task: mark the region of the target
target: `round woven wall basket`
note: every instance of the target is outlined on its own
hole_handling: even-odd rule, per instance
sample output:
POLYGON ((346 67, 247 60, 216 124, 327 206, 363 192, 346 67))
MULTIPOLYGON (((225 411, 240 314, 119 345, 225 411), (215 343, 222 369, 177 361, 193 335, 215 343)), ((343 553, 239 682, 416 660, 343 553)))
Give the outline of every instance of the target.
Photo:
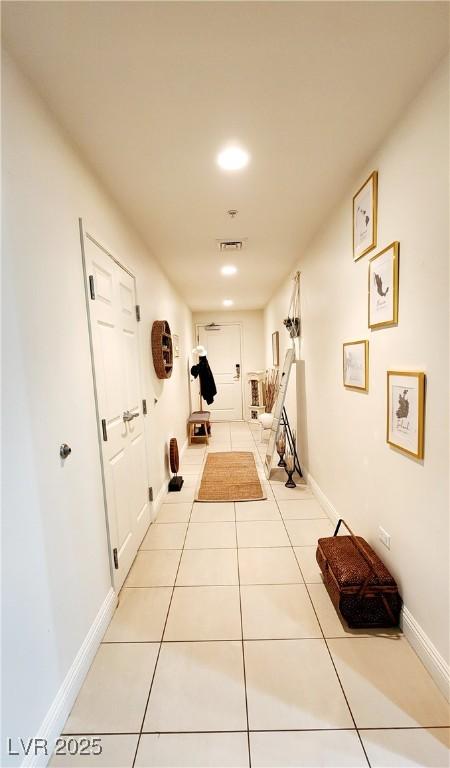
POLYGON ((173 474, 177 474, 179 469, 179 457, 178 446, 176 438, 171 438, 170 441, 169 447, 170 469, 173 474))
POLYGON ((156 374, 159 379, 167 379, 172 375, 173 365, 173 351, 170 327, 167 321, 161 320, 153 322, 151 336, 151 342, 153 362, 156 374))

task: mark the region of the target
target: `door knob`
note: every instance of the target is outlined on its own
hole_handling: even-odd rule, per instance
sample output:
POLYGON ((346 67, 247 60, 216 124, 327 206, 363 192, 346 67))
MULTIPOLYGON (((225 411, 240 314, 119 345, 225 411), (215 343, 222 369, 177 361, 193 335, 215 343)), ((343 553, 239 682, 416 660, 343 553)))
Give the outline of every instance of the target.
POLYGON ((123 412, 123 418, 124 422, 128 422, 131 421, 139 416, 139 412, 133 413, 132 413, 128 410, 123 412))
POLYGON ((71 453, 72 449, 65 443, 60 446, 60 456, 62 459, 66 459, 71 453))

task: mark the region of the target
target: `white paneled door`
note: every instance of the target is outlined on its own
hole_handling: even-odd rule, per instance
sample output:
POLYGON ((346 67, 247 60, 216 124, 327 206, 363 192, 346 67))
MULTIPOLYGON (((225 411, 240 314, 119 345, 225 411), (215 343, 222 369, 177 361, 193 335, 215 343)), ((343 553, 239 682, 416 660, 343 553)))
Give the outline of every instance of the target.
POLYGON ((217 394, 212 405, 203 404, 211 413, 211 420, 216 421, 242 420, 243 416, 242 403, 242 375, 241 352, 241 328, 239 324, 226 324, 222 325, 211 324, 197 326, 197 333, 198 343, 206 348, 208 361, 216 382, 217 394))
POLYGON ((150 521, 150 505, 140 379, 135 286, 135 279, 113 259, 105 250, 86 235, 84 239, 84 250, 88 299, 103 470, 114 588, 120 589, 133 561, 150 521))

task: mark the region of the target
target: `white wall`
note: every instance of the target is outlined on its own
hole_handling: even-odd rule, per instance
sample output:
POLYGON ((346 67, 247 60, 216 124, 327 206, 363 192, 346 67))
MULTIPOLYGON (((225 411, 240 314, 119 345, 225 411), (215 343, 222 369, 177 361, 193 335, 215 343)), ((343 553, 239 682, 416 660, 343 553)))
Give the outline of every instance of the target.
MULTIPOLYGON (((449 587, 448 408, 449 119, 448 60, 429 82, 360 173, 337 208, 326 217, 326 224, 298 261, 302 276, 302 358, 297 371, 300 440, 302 457, 314 480, 338 513, 373 544, 397 578, 407 608, 444 659, 449 660, 448 591, 449 587), (379 170, 379 223, 377 252, 395 240, 400 240, 399 326, 370 332, 367 325, 367 285, 368 255, 354 264, 352 257, 352 196, 373 169, 379 170), (386 445, 386 371, 390 369, 421 370, 427 373, 425 459, 417 462, 386 445), (346 390, 342 386, 342 342, 366 338, 370 340, 370 375, 368 395, 346 390), (380 524, 392 535, 390 552, 377 541, 380 524)), ((267 360, 270 356, 270 336, 286 316, 292 282, 287 281, 269 303, 265 315, 267 360)))
POLYGON ((3 250, 4 254, 3 387, 3 503, 4 507, 3 552, 3 635, 4 737, 35 735, 111 587, 108 559, 78 222, 81 216, 92 234, 135 272, 142 313, 140 332, 144 392, 150 408, 146 418, 150 482, 157 493, 164 481, 166 441, 173 435, 185 442, 188 399, 187 353, 192 347, 192 316, 147 250, 87 169, 10 60, 5 58, 3 72, 3 250), (171 379, 162 383, 155 376, 150 356, 149 335, 153 319, 168 319, 173 331, 180 334, 182 352, 171 379), (58 446, 64 441, 72 446, 72 454, 62 467, 58 446))

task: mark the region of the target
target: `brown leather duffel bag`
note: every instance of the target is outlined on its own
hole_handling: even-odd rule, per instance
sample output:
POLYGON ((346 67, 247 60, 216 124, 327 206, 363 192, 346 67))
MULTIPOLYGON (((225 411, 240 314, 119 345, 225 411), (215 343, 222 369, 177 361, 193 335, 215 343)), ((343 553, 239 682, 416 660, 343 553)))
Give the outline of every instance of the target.
POLYGON ((402 602, 396 582, 384 564, 364 539, 355 536, 344 520, 340 519, 333 536, 319 539, 316 554, 316 558, 323 575, 325 584, 333 604, 351 628, 387 627, 398 626, 402 602), (341 523, 348 529, 350 536, 337 536, 341 523))

